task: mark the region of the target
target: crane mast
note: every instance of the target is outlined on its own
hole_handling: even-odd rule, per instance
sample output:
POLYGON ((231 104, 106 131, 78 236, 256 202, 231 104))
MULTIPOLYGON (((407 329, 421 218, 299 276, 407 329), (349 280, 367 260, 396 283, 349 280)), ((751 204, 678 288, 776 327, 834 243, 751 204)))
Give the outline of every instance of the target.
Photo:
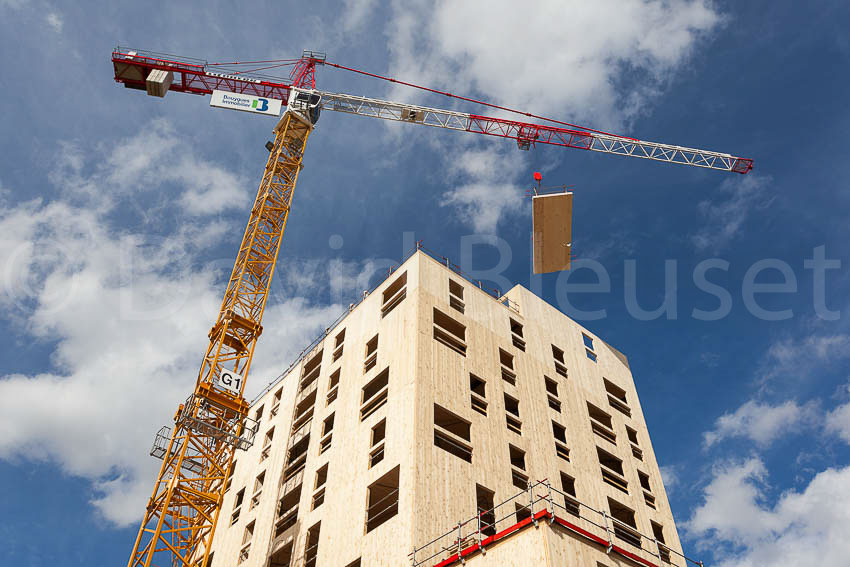
POLYGON ((536 124, 315 90, 316 66, 325 64, 324 54, 305 51, 296 62, 287 85, 275 77, 221 71, 202 60, 118 47, 112 53, 114 79, 128 88, 143 90, 160 98, 170 91, 206 95, 218 90, 287 102, 286 110, 274 129, 275 137, 251 213, 215 324, 209 332, 209 342, 192 395, 176 411, 173 430, 161 429, 151 453, 163 461, 131 554, 128 567, 206 567, 235 450, 250 448, 259 425, 248 417, 249 405, 244 398, 245 383, 256 343, 262 332, 262 319, 307 140, 322 109, 512 139, 524 150, 540 143, 746 174, 752 169, 752 160, 722 153, 651 142, 587 129, 536 124))
POLYGON ((247 417, 249 405, 242 395, 256 342, 262 331, 261 322, 307 139, 313 128, 309 113, 290 105, 275 128, 275 138, 216 322, 209 333, 209 343, 193 393, 177 412, 174 428, 163 454, 163 462, 130 558, 129 567, 163 565, 154 557, 169 556, 172 567, 206 566, 227 478, 235 450, 250 447, 258 425, 247 417))

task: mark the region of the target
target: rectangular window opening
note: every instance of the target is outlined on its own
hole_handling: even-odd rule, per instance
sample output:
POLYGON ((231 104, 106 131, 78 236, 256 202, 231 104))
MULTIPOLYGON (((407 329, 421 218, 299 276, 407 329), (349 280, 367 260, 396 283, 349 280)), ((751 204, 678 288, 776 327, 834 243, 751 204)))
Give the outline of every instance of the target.
POLYGON ((471 408, 478 413, 486 417, 487 413, 488 402, 474 394, 471 394, 471 408))
POLYGON ((564 357, 564 351, 554 345, 551 345, 554 361, 555 372, 564 377, 567 377, 568 373, 564 357))
POLYGON ((282 386, 273 396, 272 406, 270 412, 270 417, 276 416, 279 410, 282 393, 282 386))
POLYGON ((566 431, 565 427, 561 425, 554 421, 552 421, 553 432, 554 438, 562 443, 566 444, 567 440, 566 437, 566 431))
POLYGON ((633 429, 628 426, 625 426, 628 438, 630 443, 633 456, 639 460, 643 461, 643 452, 638 443, 637 431, 633 429))
POLYGON ((486 382, 480 378, 471 373, 470 375, 471 406, 473 410, 485 416, 487 415, 487 409, 488 403, 486 400, 486 382))
POLYGON ((509 318, 511 332, 521 338, 523 337, 523 325, 518 322, 512 318, 509 318))
POLYGON ((318 522, 308 530, 305 544, 304 557, 304 567, 316 567, 316 563, 318 554, 318 549, 320 533, 320 522, 318 522))
POLYGON ((652 492, 650 484, 650 480, 648 475, 642 471, 638 471, 638 475, 640 483, 642 488, 648 492, 652 492))
POLYGON ((599 462, 601 466, 601 472, 604 482, 621 491, 628 494, 628 483, 625 478, 621 460, 613 455, 597 447, 597 454, 599 462))
POLYGON ((315 475, 314 490, 315 491, 312 498, 312 505, 311 509, 315 509, 323 504, 325 495, 325 485, 327 481, 328 469, 328 465, 327 463, 317 470, 315 475))
POLYGON ((459 416, 448 410, 434 403, 434 424, 439 427, 447 431, 468 442, 470 441, 470 434, 471 424, 459 416))
POLYGON ((325 488, 323 487, 317 491, 313 494, 311 506, 311 510, 315 510, 323 504, 325 496, 325 488))
POLYGON ((319 376, 323 351, 320 351, 305 363, 302 370, 302 376, 299 388, 299 393, 306 391, 314 384, 319 376))
POLYGON ((254 531, 255 525, 255 520, 246 525, 243 533, 243 537, 242 544, 247 544, 252 539, 254 531))
POLYGON ((567 512, 575 516, 580 517, 580 506, 576 497, 575 482, 574 478, 560 471, 561 486, 564 493, 564 505, 567 512))
POLYGON ((508 394, 504 394, 505 408, 507 412, 517 417, 520 417, 519 408, 519 401, 508 394))
POLYGON ((379 423, 372 427, 371 434, 371 446, 375 447, 374 446, 383 441, 384 441, 386 433, 386 419, 382 419, 379 423))
POLYGON ((519 401, 507 394, 504 395, 506 414, 506 424, 508 429, 513 432, 521 435, 522 422, 519 418, 519 401))
POLYGON ((341 369, 338 369, 332 373, 329 379, 328 392, 326 398, 326 406, 331 404, 338 396, 338 389, 341 373, 341 369))
POLYGON ((671 563, 670 549, 666 547, 663 532, 663 526, 651 520, 651 524, 654 538, 655 538, 661 560, 666 563, 671 563))
POLYGON ((515 502, 516 518, 517 523, 521 522, 524 520, 531 518, 531 512, 530 508, 526 505, 515 502))
POLYGON ((259 504, 265 480, 265 471, 264 471, 258 475, 255 480, 254 489, 251 501, 250 510, 254 508, 259 504))
POLYGON ((449 306, 463 314, 465 311, 465 304, 463 300, 463 286, 453 280, 449 279, 449 306))
POLYGON ((472 462, 472 448, 469 444, 471 438, 470 423, 448 410, 434 403, 434 445, 468 462, 472 462))
POLYGON ((499 348, 499 363, 502 369, 502 379, 513 386, 516 386, 516 373, 514 369, 514 355, 499 348))
POLYGON ((514 417, 506 414, 506 425, 507 429, 521 436, 522 422, 514 417))
POLYGON ((526 344, 523 338, 523 325, 518 322, 512 318, 509 318, 512 340, 513 345, 520 350, 524 352, 526 347, 526 344))
POLYGON ((589 350, 585 350, 587 358, 594 362, 598 361, 597 360, 597 355, 593 352, 589 350))
POLYGON ((367 342, 364 360, 364 373, 366 373, 377 365, 378 334, 367 342))
POLYGON ((386 419, 384 419, 371 428, 371 446, 369 460, 369 468, 373 467, 382 461, 384 457, 385 447, 384 443, 386 431, 386 419))
POLYGON ((522 490, 526 490, 528 487, 528 476, 519 472, 518 470, 512 469, 512 484, 516 487, 522 490))
POLYGON ((583 342, 585 347, 590 350, 594 350, 593 343, 593 339, 587 335, 583 333, 582 332, 583 342))
POLYGON ((587 402, 587 406, 593 432, 604 439, 616 445, 616 435, 613 429, 613 422, 610 415, 589 402, 587 402))
POLYGON ((332 357, 332 362, 335 362, 340 359, 344 350, 345 328, 339 333, 337 334, 334 340, 334 349, 332 357))
POLYGON ((615 536, 624 541, 638 548, 641 548, 641 537, 637 529, 634 510, 633 510, 609 497, 608 500, 610 513, 613 520, 613 527, 615 536))
POLYGON ((477 511, 481 519, 481 532, 487 537, 496 535, 494 501, 494 492, 481 485, 476 484, 476 501, 477 511))
POLYGON ((551 345, 554 359, 562 364, 565 364, 564 351, 554 345, 551 345))
POLYGON ((570 450, 567 446, 566 433, 565 427, 553 421, 552 420, 553 433, 555 440, 556 455, 564 460, 569 461, 570 450))
POLYGON ((434 445, 453 455, 458 457, 469 463, 472 463, 472 447, 469 445, 460 441, 456 438, 447 434, 443 431, 436 429, 434 431, 434 445))
POLYGON ((499 357, 500 361, 502 378, 512 385, 516 385, 516 375, 514 367, 514 356, 500 348, 499 351, 499 357))
POLYGON ((526 470, 525 455, 524 451, 512 445, 509 445, 509 451, 510 461, 512 466, 524 471, 526 470))
POLYGON ((296 524, 298 508, 301 494, 302 485, 298 484, 296 487, 286 493, 278 502, 277 517, 275 525, 275 537, 277 537, 296 524))
POLYGON ((330 448, 332 441, 332 434, 334 423, 335 413, 333 413, 324 420, 322 428, 322 436, 320 442, 320 454, 323 453, 330 448))
POLYGON ((464 325, 435 308, 433 310, 433 327, 434 339, 462 355, 466 357, 466 351, 467 347, 465 341, 466 328, 464 325))
POLYGON ((368 500, 366 519, 366 533, 370 532, 395 516, 398 512, 399 486, 399 466, 397 466, 370 485, 367 490, 368 500))
POLYGON ((387 287, 383 293, 383 298, 381 312, 383 318, 387 315, 406 298, 406 293, 407 273, 406 271, 387 287))
POLYGON ((514 367, 513 361, 514 356, 500 348, 499 351, 499 356, 501 365, 513 371, 514 367))
POLYGON ((269 565, 276 567, 289 567, 292 563, 294 552, 294 541, 291 541, 282 547, 271 556, 269 565))
POLYGON ((361 421, 376 411, 386 403, 388 396, 388 387, 389 369, 385 368, 384 370, 362 388, 362 397, 360 415, 361 421))
POLYGON ((482 398, 486 398, 486 382, 480 378, 475 375, 470 373, 470 388, 471 392, 481 397, 482 398))

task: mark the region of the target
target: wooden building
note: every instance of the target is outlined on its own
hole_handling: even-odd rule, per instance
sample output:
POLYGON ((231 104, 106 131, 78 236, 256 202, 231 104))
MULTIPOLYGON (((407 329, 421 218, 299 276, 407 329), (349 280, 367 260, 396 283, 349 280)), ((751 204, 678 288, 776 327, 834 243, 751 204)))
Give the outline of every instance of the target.
POLYGON ((686 565, 626 356, 521 286, 497 298, 422 251, 417 251, 345 316, 275 384, 254 402, 251 415, 261 422, 253 448, 237 454, 213 544, 213 567, 449 565, 456 563, 459 552, 470 565, 566 565, 571 566, 686 565))

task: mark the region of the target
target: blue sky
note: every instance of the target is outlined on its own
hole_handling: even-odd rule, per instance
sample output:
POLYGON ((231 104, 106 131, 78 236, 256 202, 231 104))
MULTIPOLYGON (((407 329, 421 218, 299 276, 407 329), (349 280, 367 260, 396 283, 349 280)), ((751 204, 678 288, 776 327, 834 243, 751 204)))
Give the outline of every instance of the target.
MULTIPOLYGON (((632 136, 753 157, 756 169, 744 176, 556 148, 519 152, 512 142, 325 113, 310 141, 249 386, 256 392, 416 239, 498 286, 525 284, 628 355, 685 547, 711 565, 839 565, 850 551, 845 528, 850 501, 850 331, 848 320, 848 162, 844 139, 850 125, 846 3, 666 1, 540 2, 533 10, 510 3, 375 2, 145 4, 0 0, 0 48, 4 56, 0 148, 0 326, 0 482, 8 488, 1 501, 0 564, 16 565, 119 564, 125 560, 157 466, 147 455, 150 440, 191 386, 263 163, 273 119, 209 108, 204 98, 171 93, 162 101, 113 83, 109 54, 116 44, 218 60, 291 58, 306 48, 326 51, 334 62, 632 136), (530 202, 523 195, 537 169, 547 183, 575 185, 573 272, 529 277, 530 202), (581 293, 575 285, 596 283, 601 272, 611 281, 607 293, 581 293), (583 320, 579 313, 603 309, 604 317, 583 320), (776 285, 746 298, 755 283, 776 285)), ((445 107, 446 101, 325 67, 318 72, 320 89, 445 107)))

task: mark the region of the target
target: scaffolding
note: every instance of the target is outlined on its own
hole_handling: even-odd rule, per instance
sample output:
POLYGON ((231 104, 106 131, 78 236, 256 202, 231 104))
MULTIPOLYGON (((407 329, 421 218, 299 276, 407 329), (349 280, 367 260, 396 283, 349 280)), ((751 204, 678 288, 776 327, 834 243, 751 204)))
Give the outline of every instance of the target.
POLYGON ((450 530, 420 546, 415 546, 409 555, 412 567, 446 567, 464 562, 468 557, 484 551, 486 547, 514 534, 530 525, 536 526, 541 522, 559 526, 604 549, 607 554, 616 554, 646 567, 659 567, 664 564, 674 567, 704 567, 703 562, 692 559, 666 545, 655 536, 648 536, 639 532, 635 527, 615 518, 608 512, 597 510, 555 487, 547 480, 540 480, 528 485, 526 489, 487 510, 481 510, 474 516, 458 523, 450 530))

